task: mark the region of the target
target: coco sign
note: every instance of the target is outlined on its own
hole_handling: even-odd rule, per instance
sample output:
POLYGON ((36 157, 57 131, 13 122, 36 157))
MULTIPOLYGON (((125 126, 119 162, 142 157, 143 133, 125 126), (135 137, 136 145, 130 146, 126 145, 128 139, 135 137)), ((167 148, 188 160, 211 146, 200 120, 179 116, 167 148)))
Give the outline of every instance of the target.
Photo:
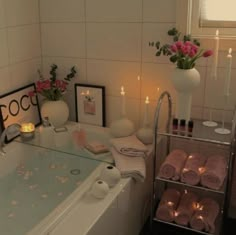
POLYGON ((35 88, 34 84, 31 84, 27 86, 6 94, 0 97, 0 107, 2 115, 2 120, 4 127, 5 127, 13 123, 19 123, 27 121, 29 121, 35 124, 35 125, 39 123, 40 121, 39 109, 38 104, 37 96, 29 96, 29 92, 31 92, 35 90, 35 88))

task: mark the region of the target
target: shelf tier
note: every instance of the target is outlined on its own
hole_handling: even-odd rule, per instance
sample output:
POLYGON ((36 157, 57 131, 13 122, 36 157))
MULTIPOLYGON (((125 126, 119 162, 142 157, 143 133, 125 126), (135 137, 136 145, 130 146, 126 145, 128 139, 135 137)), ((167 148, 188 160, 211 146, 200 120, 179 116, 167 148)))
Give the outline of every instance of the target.
POLYGON ((225 193, 225 189, 224 191, 225 185, 223 185, 223 187, 219 190, 210 189, 202 186, 196 186, 187 184, 179 181, 175 181, 162 178, 157 176, 155 179, 161 181, 174 184, 181 185, 187 187, 185 186, 192 188, 203 190, 208 192, 212 192, 224 195, 225 193))
POLYGON ((189 227, 179 225, 175 223, 168 222, 160 220, 156 218, 152 219, 156 222, 158 222, 170 225, 176 227, 182 228, 186 230, 202 234, 209 235, 214 235, 211 233, 209 233, 201 231, 196 230, 189 227))
MULTIPOLYGON (((202 124, 203 120, 194 120, 194 127, 192 132, 190 134, 188 131, 186 126, 186 132, 182 132, 179 130, 172 130, 171 126, 170 129, 169 127, 170 132, 167 132, 163 130, 158 131, 158 135, 161 135, 173 137, 185 139, 189 139, 204 142, 206 142, 223 145, 230 146, 230 144, 231 134, 227 134, 225 135, 219 134, 214 131, 216 127, 207 127, 202 124)), ((231 130, 232 126, 228 122, 226 125, 225 123, 225 128, 231 130)))

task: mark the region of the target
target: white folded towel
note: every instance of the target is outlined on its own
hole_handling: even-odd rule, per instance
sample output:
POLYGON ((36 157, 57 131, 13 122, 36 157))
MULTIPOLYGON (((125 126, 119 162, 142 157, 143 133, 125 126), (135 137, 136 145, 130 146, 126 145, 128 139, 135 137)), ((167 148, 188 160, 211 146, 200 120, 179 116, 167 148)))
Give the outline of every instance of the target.
POLYGON ((118 138, 114 138, 110 140, 111 143, 118 152, 125 155, 135 157, 145 157, 148 150, 146 146, 134 135, 131 136, 118 138))
POLYGON ((127 177, 131 177, 135 179, 136 181, 140 181, 142 182, 145 180, 146 176, 146 168, 145 159, 144 161, 143 157, 132 157, 126 156, 117 152, 115 148, 111 148, 111 152, 113 157, 115 161, 116 169, 117 167, 120 171, 121 173, 121 176, 125 178, 127 177))

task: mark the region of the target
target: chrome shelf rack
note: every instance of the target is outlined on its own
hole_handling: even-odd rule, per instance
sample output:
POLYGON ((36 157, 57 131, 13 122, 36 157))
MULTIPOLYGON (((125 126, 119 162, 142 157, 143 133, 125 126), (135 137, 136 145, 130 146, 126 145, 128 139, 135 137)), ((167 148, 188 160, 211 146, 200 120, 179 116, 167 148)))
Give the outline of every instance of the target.
POLYGON ((156 222, 167 224, 171 226, 175 226, 183 229, 202 234, 206 234, 210 235, 211 233, 195 230, 189 227, 182 226, 174 223, 170 223, 165 221, 160 220, 154 217, 157 202, 156 193, 156 187, 159 181, 165 184, 173 184, 183 186, 181 187, 191 188, 195 190, 203 190, 207 192, 218 194, 222 197, 222 206, 221 211, 217 219, 217 226, 215 234, 221 234, 223 222, 226 216, 229 205, 229 196, 231 191, 232 179, 232 171, 235 154, 236 143, 236 139, 235 135, 236 131, 236 110, 234 113, 232 123, 226 124, 226 128, 231 130, 231 135, 221 135, 214 132, 214 129, 202 125, 203 120, 194 120, 194 127, 193 132, 189 135, 181 135, 173 131, 171 127, 172 109, 172 100, 171 96, 168 91, 164 91, 160 96, 156 107, 154 121, 154 149, 152 183, 151 209, 150 216, 150 228, 152 231, 153 223, 158 223, 156 222), (194 186, 190 185, 177 181, 168 180, 161 178, 156 175, 158 169, 157 165, 158 151, 158 140, 157 142, 159 136, 166 136, 166 152, 169 153, 170 151, 170 144, 171 138, 177 138, 185 140, 190 140, 214 144, 218 146, 224 146, 229 149, 228 166, 228 173, 224 184, 220 190, 214 190, 200 186, 194 186), (168 116, 165 128, 163 129, 159 129, 159 123, 161 108, 165 97, 167 98, 168 104, 168 116))

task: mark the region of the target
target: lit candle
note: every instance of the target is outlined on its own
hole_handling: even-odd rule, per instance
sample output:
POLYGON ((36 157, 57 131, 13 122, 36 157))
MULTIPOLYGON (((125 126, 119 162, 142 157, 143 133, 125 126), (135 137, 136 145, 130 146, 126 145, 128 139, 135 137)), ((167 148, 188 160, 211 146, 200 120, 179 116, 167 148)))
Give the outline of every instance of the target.
POLYGON ((24 139, 30 139, 34 137, 35 127, 33 123, 22 123, 21 125, 20 134, 21 132, 21 137, 24 139))
POLYGON ((230 83, 231 79, 231 75, 232 59, 232 48, 229 48, 229 51, 227 56, 228 64, 227 74, 226 76, 224 90, 224 94, 225 96, 229 96, 230 83))
POLYGON ((145 127, 149 125, 149 121, 148 118, 149 120, 148 113, 148 107, 150 102, 149 101, 149 97, 147 96, 146 95, 145 106, 144 121, 144 123, 143 123, 145 127))
POLYGON ((216 81, 217 77, 217 71, 218 59, 219 43, 219 31, 217 28, 216 33, 216 34, 214 38, 215 40, 215 45, 214 54, 213 61, 212 72, 212 76, 216 81))
POLYGON ((122 100, 121 103, 122 101, 121 108, 121 116, 124 117, 126 116, 125 101, 125 95, 124 88, 122 85, 121 90, 121 96, 122 100))

